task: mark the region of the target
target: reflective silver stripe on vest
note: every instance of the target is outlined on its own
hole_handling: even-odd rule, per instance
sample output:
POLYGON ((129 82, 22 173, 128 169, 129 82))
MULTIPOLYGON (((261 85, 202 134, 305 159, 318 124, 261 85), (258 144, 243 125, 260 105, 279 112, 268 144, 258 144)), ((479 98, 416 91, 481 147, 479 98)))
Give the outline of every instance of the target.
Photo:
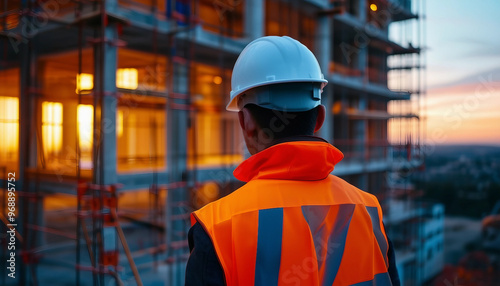
POLYGON ((376 238, 385 262, 387 266, 388 264, 387 252, 388 250, 388 244, 382 231, 380 227, 380 221, 377 207, 370 207, 366 206, 366 208, 371 218, 372 224, 373 232, 376 238))
POLYGON ((302 209, 303 214, 310 228, 316 250, 318 261, 318 266, 320 270, 323 264, 327 270, 324 275, 322 283, 323 286, 331 286, 336 278, 344 252, 344 248, 350 223, 356 206, 353 204, 343 204, 336 206, 303 206, 302 209), (325 230, 323 221, 327 218, 328 214, 336 207, 338 207, 338 211, 336 214, 336 219, 331 231, 328 235, 324 235, 325 230), (326 259, 321 259, 321 252, 325 250, 326 247, 326 259), (328 241, 322 241, 323 237, 328 237, 328 241))

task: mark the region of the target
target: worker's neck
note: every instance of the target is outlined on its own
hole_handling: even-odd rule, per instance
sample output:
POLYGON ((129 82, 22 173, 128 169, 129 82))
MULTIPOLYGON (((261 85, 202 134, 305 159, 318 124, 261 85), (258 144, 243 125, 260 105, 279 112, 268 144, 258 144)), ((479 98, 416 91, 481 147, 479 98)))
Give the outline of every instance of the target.
POLYGON ((293 136, 282 138, 276 139, 267 144, 258 144, 257 153, 275 145, 288 142, 305 141, 310 141, 329 142, 324 139, 323 138, 311 135, 295 135, 297 136, 293 136))
POLYGON ((298 136, 294 136, 277 139, 272 141, 270 145, 268 147, 278 144, 287 142, 304 141, 312 141, 329 142, 324 139, 323 138, 312 135, 296 135, 298 136))

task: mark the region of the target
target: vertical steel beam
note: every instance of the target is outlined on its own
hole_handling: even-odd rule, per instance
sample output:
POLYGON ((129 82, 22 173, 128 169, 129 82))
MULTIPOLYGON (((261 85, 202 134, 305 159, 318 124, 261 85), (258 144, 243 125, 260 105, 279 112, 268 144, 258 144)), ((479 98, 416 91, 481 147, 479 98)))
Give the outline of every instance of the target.
POLYGON ((96 183, 107 185, 117 183, 116 121, 116 111, 117 107, 116 90, 117 50, 115 43, 118 39, 116 24, 110 24, 104 28, 104 33, 98 41, 106 41, 103 43, 97 43, 94 48, 94 60, 95 64, 94 79, 94 85, 95 95, 100 101, 97 106, 94 106, 98 119, 95 132, 94 141, 94 147, 98 149, 98 153, 97 160, 94 164, 94 179, 96 183))
POLYGON ((244 26, 245 36, 250 39, 255 39, 263 36, 265 32, 264 30, 265 18, 265 5, 264 0, 254 0, 252 1, 245 1, 244 13, 244 26))
POLYGON ((168 93, 185 94, 187 98, 179 98, 169 97, 167 105, 167 167, 169 175, 169 182, 175 184, 168 191, 166 206, 166 242, 168 251, 167 254, 172 263, 170 264, 169 281, 168 285, 182 285, 184 280, 184 275, 185 263, 180 259, 185 253, 185 249, 180 247, 180 243, 186 240, 189 223, 182 219, 182 216, 189 212, 183 203, 188 200, 188 185, 189 181, 187 169, 187 133, 189 126, 189 112, 187 109, 189 105, 190 76, 189 48, 184 48, 181 52, 175 36, 169 37, 171 48, 170 52, 171 58, 168 93))

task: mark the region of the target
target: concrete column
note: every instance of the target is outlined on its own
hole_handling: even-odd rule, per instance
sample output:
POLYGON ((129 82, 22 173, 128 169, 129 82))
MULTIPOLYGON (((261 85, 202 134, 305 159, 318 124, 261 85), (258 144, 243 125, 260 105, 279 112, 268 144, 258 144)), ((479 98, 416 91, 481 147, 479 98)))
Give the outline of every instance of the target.
POLYGON ((246 0, 248 1, 244 1, 244 28, 245 36, 252 40, 263 36, 265 32, 264 28, 265 20, 265 5, 264 0, 254 0, 250 1, 246 0))
POLYGON ((367 0, 355 0, 358 1, 358 17, 362 22, 366 22, 367 16, 367 0))
MULTIPOLYGON (((103 44, 97 43, 94 48, 95 69, 94 74, 94 90, 96 94, 96 100, 101 100, 94 105, 96 114, 95 123, 96 128, 95 132, 100 132, 100 135, 94 133, 94 148, 101 148, 98 151, 98 158, 94 157, 93 168, 94 182, 101 184, 113 184, 117 182, 117 174, 116 170, 117 166, 116 139, 116 116, 117 100, 115 96, 116 92, 117 49, 116 45, 108 43, 103 44)), ((109 41, 113 41, 118 39, 116 24, 110 24, 104 30, 104 37, 109 41)))
MULTIPOLYGON (((363 42, 361 42, 356 45, 359 47, 358 58, 357 67, 361 72, 364 78, 366 79, 367 73, 366 71, 368 59, 368 51, 367 47, 368 47, 367 43, 363 42)), ((359 8, 358 12, 358 16, 359 20, 363 23, 366 23, 367 19, 367 0, 358 0, 359 8)), ((360 31, 360 32, 365 33, 364 31, 360 31)))
MULTIPOLYGON (((332 57, 332 26, 333 24, 330 16, 320 16, 317 21, 318 28, 316 37, 315 48, 315 54, 322 70, 323 75, 328 79, 329 75, 329 67, 332 57)), ((331 142, 333 141, 333 117, 331 109, 332 109, 334 92, 332 84, 331 83, 324 88, 322 96, 322 103, 326 108, 326 112, 325 121, 322 128, 320 130, 318 135, 323 138, 331 142)))
MULTIPOLYGON (((168 247, 168 257, 174 259, 174 263, 170 264, 168 276, 169 285, 183 285, 185 273, 185 261, 181 261, 180 257, 188 251, 184 248, 172 248, 174 244, 185 241, 190 224, 188 216, 184 219, 178 218, 190 212, 182 202, 187 202, 189 194, 187 185, 168 189, 166 207, 166 243, 168 247)), ((169 183, 184 183, 191 184, 187 168, 187 137, 189 115, 189 111, 185 109, 189 103, 187 99, 174 98, 170 98, 168 103, 167 118, 167 168, 169 175, 169 183)), ((168 89, 179 94, 189 94, 189 64, 179 62, 173 64, 171 84, 168 89)))

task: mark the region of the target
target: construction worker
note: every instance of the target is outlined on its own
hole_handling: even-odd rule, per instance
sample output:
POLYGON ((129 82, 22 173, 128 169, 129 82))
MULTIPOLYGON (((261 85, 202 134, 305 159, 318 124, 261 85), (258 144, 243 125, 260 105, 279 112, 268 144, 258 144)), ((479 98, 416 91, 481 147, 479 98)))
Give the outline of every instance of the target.
POLYGON ((301 43, 289 37, 268 36, 254 40, 242 51, 233 68, 230 98, 227 110, 238 112, 240 125, 248 150, 252 155, 235 169, 234 177, 247 183, 229 195, 207 205, 191 215, 192 227, 187 235, 191 251, 186 270, 186 285, 399 285, 393 250, 384 230, 381 207, 376 197, 360 190, 332 174, 335 164, 342 160, 344 154, 324 140, 312 135, 322 127, 326 111, 321 102, 321 92, 326 83, 316 59, 311 51, 301 43))

